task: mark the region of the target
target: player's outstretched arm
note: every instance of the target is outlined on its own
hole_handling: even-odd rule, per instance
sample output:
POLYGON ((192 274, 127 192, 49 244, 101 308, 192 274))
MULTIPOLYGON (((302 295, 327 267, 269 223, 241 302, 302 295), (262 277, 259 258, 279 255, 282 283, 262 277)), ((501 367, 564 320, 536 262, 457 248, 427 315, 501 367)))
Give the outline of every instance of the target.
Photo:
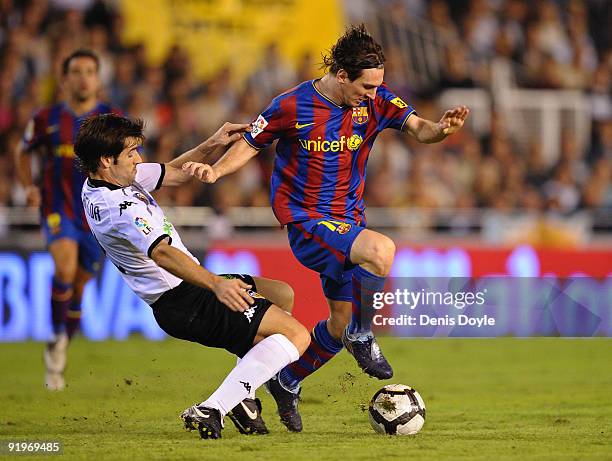
POLYGON ((226 279, 211 273, 201 266, 197 264, 187 255, 178 249, 171 246, 166 242, 162 241, 155 247, 151 253, 151 258, 156 264, 169 272, 185 281, 193 284, 213 291, 220 301, 234 311, 245 312, 254 301, 252 297, 246 292, 246 289, 253 288, 239 279, 226 279))
POLYGON ((26 192, 27 205, 35 207, 40 206, 41 200, 40 190, 33 182, 31 167, 31 158, 27 153, 22 142, 19 142, 16 147, 14 152, 14 156, 17 178, 24 188, 26 192))
POLYGON ((184 172, 181 167, 188 162, 202 162, 218 148, 223 148, 227 146, 241 138, 241 134, 251 129, 249 124, 238 124, 227 122, 212 135, 212 136, 202 143, 194 148, 187 151, 167 164, 163 183, 162 186, 174 186, 188 181, 191 177, 188 173, 184 172))
POLYGON ((248 144, 245 140, 241 138, 231 146, 225 154, 213 165, 204 165, 191 162, 183 164, 183 170, 192 176, 196 177, 202 181, 208 183, 213 183, 221 177, 234 172, 247 163, 250 159, 256 155, 259 151, 248 144))
POLYGON ((460 106, 446 111, 439 122, 433 122, 429 120, 421 118, 415 115, 410 116, 407 121, 404 129, 417 140, 422 143, 435 143, 444 140, 447 136, 457 132, 462 128, 470 110, 465 106, 460 106))

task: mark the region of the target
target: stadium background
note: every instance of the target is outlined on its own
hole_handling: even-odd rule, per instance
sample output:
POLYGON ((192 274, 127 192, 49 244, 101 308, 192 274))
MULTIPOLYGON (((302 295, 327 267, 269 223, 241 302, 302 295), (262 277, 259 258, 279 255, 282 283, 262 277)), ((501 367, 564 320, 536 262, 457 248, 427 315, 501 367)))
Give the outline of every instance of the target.
MULTIPOLYGON (((52 267, 37 226, 38 212, 25 207, 25 195, 15 178, 12 153, 34 109, 61 98, 58 77, 61 60, 75 48, 90 47, 100 55, 103 98, 146 121, 146 160, 164 162, 210 135, 223 121, 246 122, 253 120, 273 96, 301 81, 320 75, 321 50, 329 49, 348 22, 365 21, 386 50, 386 83, 425 117, 436 121, 447 106, 466 103, 472 110, 466 129, 442 143, 421 146, 402 134, 387 131, 380 136, 371 154, 366 191, 369 224, 393 237, 399 246, 392 276, 465 277, 506 274, 525 277, 587 275, 597 278, 597 300, 608 312, 612 298, 609 277, 612 272, 612 130, 610 22, 610 1, 497 0, 445 1, 208 0, 96 1, 15 1, 0 2, 0 298, 3 306, 0 341, 45 340, 49 335, 49 280, 52 267)), ((162 190, 156 196, 197 256, 214 272, 246 272, 286 280, 296 291, 295 315, 309 326, 327 314, 317 275, 299 266, 268 206, 268 184, 274 153, 268 148, 236 174, 211 187, 195 182, 176 190, 162 190)), ((88 339, 124 338, 138 332, 150 339, 163 339, 147 307, 128 290, 113 267, 107 264, 85 292, 83 330, 88 339)), ((595 334, 611 335, 609 321, 595 334)))

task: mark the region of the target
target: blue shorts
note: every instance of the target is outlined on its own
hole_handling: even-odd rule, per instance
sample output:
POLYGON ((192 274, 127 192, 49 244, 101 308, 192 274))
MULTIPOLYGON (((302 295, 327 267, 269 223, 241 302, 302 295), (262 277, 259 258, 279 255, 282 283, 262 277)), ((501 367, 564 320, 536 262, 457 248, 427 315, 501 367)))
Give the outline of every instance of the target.
POLYGON ((353 243, 359 234, 365 228, 349 222, 341 221, 331 218, 321 218, 306 221, 287 224, 289 241, 293 254, 304 266, 319 273, 324 293, 327 298, 340 301, 352 301, 352 272, 356 266, 350 262, 350 253, 353 243))
POLYGON ((47 246, 59 239, 66 238, 77 242, 78 246, 78 261, 80 266, 88 272, 93 273, 99 269, 102 252, 101 248, 90 230, 83 229, 81 224, 67 218, 59 213, 53 213, 41 219, 41 225, 46 241, 47 246))

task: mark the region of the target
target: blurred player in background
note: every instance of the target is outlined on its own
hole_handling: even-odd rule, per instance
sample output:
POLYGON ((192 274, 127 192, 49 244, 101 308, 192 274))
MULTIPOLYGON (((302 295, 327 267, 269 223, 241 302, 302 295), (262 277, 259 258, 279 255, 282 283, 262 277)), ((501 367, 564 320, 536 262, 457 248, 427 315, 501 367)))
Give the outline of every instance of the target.
POLYGON ((224 415, 229 414, 241 433, 268 433, 261 416, 261 407, 253 397, 255 390, 288 364, 298 359, 310 342, 308 331, 296 320, 270 301, 285 305, 292 303, 292 291, 285 283, 241 274, 219 276, 206 271, 183 244, 179 234, 149 193, 163 186, 174 186, 186 182, 192 176, 179 168, 185 161, 199 159, 219 146, 223 146, 241 136, 235 131, 248 129, 248 125, 225 125, 207 141, 166 164, 143 163, 137 149, 143 140, 142 122, 108 114, 87 119, 79 132, 75 147, 81 166, 90 176, 82 188, 82 200, 91 229, 111 262, 117 267, 128 286, 150 306, 160 327, 171 336, 213 347, 224 348, 242 358, 220 386, 208 399, 185 410, 181 415, 187 429, 198 429, 202 438, 220 438, 224 415))
POLYGON ((62 68, 62 87, 65 97, 64 101, 42 109, 29 121, 22 141, 16 149, 16 166, 19 179, 26 190, 28 206, 40 206, 41 225, 48 250, 54 262, 51 296, 51 313, 54 337, 47 343, 44 353, 46 372, 46 387, 51 390, 61 390, 65 387, 64 373, 68 343, 80 324, 81 302, 84 286, 98 268, 101 252, 89 229, 81 203, 80 193, 85 177, 74 165, 74 139, 83 120, 90 115, 121 111, 97 100, 100 87, 98 56, 88 50, 77 50, 64 60, 62 68), (34 184, 31 166, 31 158, 25 154, 38 153, 43 161, 40 187, 34 184))
POLYGON ((367 159, 378 133, 387 128, 405 131, 422 143, 439 142, 462 127, 469 111, 463 106, 446 111, 438 123, 418 117, 414 109, 394 94, 383 82, 385 58, 381 47, 369 34, 363 25, 349 27, 324 59, 327 72, 323 78, 305 82, 275 98, 253 124, 252 129, 216 163, 199 167, 198 174, 210 183, 242 166, 260 150, 278 139, 274 169, 271 182, 271 203, 275 214, 282 225, 287 226, 290 245, 295 256, 304 265, 320 274, 323 290, 330 308, 330 318, 319 322, 312 331, 310 347, 300 359, 282 370, 268 385, 277 403, 281 420, 291 431, 302 431, 302 422, 297 407, 301 381, 326 363, 345 346, 365 373, 380 379, 388 379, 394 374, 371 332, 371 292, 382 291, 393 262, 395 246, 391 239, 380 233, 365 229, 365 205, 363 199, 367 159))

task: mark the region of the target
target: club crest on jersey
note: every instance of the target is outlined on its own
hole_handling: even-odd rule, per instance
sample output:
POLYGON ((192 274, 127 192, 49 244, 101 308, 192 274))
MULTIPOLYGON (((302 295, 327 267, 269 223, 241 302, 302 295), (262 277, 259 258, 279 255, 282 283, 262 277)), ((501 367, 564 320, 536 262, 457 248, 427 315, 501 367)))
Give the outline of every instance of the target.
POLYGON ((47 225, 52 235, 54 235, 58 234, 61 230, 60 223, 61 225, 61 215, 58 213, 52 213, 47 216, 47 225))
POLYGON ((346 234, 351 228, 351 224, 347 223, 342 223, 336 229, 339 234, 346 234))
POLYGON ((322 220, 317 223, 318 225, 322 225, 324 226, 333 232, 337 232, 342 235, 350 231, 351 227, 351 224, 340 221, 332 220, 322 220))
POLYGON ((251 133, 251 137, 254 139, 259 134, 264 131, 265 127, 268 125, 268 121, 261 115, 259 115, 259 116, 256 120, 256 121, 251 124, 252 129, 251 133))
POLYGON ((139 228, 142 231, 144 235, 149 235, 152 231, 152 229, 146 219, 145 219, 141 217, 137 217, 134 219, 134 223, 138 229, 139 228))
POLYGON ((359 107, 354 107, 352 110, 352 120, 354 124, 360 125, 366 123, 368 120, 368 107, 366 106, 363 106, 359 107))
POLYGON ((133 195, 133 197, 141 201, 147 205, 147 207, 150 203, 149 199, 143 194, 140 192, 135 192, 133 195))
POLYGON ((363 141, 363 138, 359 135, 358 134, 354 134, 348 139, 347 146, 351 151, 357 150, 363 141))
POLYGON ((252 290, 248 289, 246 291, 252 298, 257 299, 265 299, 262 295, 252 290))
POLYGON ((407 107, 407 105, 401 98, 397 97, 396 97, 390 101, 393 104, 399 108, 402 109, 407 107))

